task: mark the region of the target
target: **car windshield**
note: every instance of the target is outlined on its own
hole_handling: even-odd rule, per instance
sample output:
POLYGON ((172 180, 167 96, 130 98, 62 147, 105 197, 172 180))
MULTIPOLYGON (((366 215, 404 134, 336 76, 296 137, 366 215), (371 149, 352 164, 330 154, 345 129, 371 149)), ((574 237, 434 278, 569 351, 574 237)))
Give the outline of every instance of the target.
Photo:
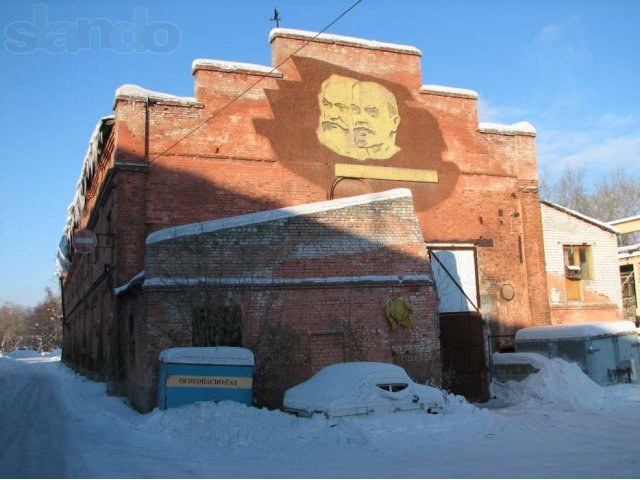
POLYGON ((390 392, 399 392, 407 388, 409 384, 403 383, 382 383, 380 384, 376 384, 377 387, 385 391, 390 392))

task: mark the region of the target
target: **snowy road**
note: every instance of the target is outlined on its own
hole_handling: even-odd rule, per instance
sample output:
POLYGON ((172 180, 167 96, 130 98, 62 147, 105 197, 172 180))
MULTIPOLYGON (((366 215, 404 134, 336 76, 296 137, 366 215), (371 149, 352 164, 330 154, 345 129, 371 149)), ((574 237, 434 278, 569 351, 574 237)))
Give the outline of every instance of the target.
POLYGON ((51 358, 12 360, 0 357, 0 477, 171 478, 331 477, 390 478, 398 477, 479 478, 571 477, 628 478, 640 477, 640 389, 635 385, 603 390, 572 368, 555 365, 547 376, 537 374, 537 380, 506 388, 501 395, 515 406, 493 410, 479 409, 450 397, 443 415, 401 414, 352 419, 330 429, 321 419, 299 419, 283 413, 252 408, 233 403, 201 404, 184 408, 141 415, 128 408, 121 400, 104 395, 105 385, 83 379, 51 358))
POLYGON ((2 475, 6 477, 29 477, 33 478, 50 477, 65 477, 67 473, 64 440, 66 436, 66 414, 55 394, 54 378, 46 374, 49 367, 42 364, 34 364, 24 367, 17 363, 5 369, 0 377, 0 435, 2 475))

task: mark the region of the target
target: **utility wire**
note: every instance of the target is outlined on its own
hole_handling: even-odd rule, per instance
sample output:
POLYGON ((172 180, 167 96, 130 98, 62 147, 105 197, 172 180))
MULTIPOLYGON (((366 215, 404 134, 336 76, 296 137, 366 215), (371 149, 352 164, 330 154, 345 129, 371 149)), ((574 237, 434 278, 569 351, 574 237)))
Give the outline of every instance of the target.
POLYGON ((158 154, 149 160, 149 164, 153 162, 187 138, 193 134, 245 95, 256 86, 267 78, 281 66, 289 60, 322 34, 357 6, 363 0, 358 0, 354 3, 315 35, 277 65, 272 68, 266 75, 261 77, 239 94, 210 115, 208 118, 188 132, 182 137, 158 154))

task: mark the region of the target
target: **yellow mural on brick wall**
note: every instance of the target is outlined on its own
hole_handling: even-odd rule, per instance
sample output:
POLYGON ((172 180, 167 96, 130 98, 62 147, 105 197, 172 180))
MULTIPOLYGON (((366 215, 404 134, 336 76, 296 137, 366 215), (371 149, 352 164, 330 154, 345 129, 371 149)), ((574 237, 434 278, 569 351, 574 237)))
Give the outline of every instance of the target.
POLYGON ((352 78, 333 74, 322 83, 318 97, 320 109, 319 124, 316 133, 319 141, 333 151, 341 155, 360 160, 385 160, 390 158, 401 149, 395 144, 397 131, 400 121, 397 104, 395 97, 386 87, 374 82, 358 81, 352 78))

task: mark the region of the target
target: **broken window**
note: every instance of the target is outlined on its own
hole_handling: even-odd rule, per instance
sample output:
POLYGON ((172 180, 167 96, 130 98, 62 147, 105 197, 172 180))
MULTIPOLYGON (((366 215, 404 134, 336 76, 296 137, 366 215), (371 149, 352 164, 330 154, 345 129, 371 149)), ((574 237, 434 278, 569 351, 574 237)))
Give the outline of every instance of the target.
POLYGON ((591 252, 591 247, 586 245, 578 246, 565 245, 563 248, 565 267, 578 267, 580 270, 582 280, 593 280, 593 274, 591 252))

